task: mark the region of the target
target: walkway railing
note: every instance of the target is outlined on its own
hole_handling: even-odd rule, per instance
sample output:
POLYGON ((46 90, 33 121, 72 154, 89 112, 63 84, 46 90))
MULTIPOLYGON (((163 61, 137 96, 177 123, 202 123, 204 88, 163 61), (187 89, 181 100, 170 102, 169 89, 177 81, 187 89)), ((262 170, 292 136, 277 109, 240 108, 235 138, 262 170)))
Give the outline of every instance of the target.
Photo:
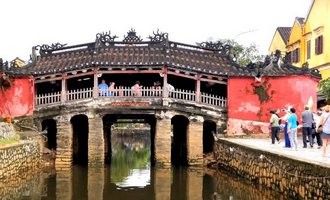
MULTIPOLYGON (((36 96, 36 106, 50 105, 55 104, 80 100, 88 99, 92 99, 95 94, 93 88, 84 88, 82 89, 70 90, 63 94, 60 92, 56 92, 44 94, 40 94, 36 96)), ((125 98, 129 97, 136 98, 164 97, 163 91, 164 93, 163 88, 159 87, 158 88, 150 87, 144 87, 137 90, 130 87, 117 87, 113 89, 98 90, 98 98, 109 98, 113 97, 118 98, 125 97, 125 98)), ((167 92, 170 99, 181 100, 189 102, 197 102, 203 104, 215 106, 220 107, 226 107, 227 102, 225 97, 218 96, 213 94, 201 93, 200 98, 198 100, 195 91, 192 91, 180 89, 176 89, 167 92)))

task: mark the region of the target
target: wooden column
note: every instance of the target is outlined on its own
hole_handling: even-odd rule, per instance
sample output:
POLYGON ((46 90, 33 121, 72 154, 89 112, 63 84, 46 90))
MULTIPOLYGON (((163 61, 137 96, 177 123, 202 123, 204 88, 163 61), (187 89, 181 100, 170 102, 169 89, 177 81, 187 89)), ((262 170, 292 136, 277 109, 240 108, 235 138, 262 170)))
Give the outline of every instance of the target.
POLYGON ((163 98, 168 98, 168 86, 167 88, 168 80, 167 71, 167 67, 164 67, 164 69, 163 76, 164 74, 163 81, 163 98))
POLYGON ((94 77, 94 81, 93 92, 93 98, 97 98, 98 96, 98 78, 97 74, 98 72, 97 68, 94 68, 94 75, 93 73, 94 77))
POLYGON ((200 74, 197 74, 196 77, 196 85, 195 89, 196 93, 196 102, 198 102, 198 104, 201 100, 201 96, 200 87, 201 83, 200 78, 200 74))
POLYGON ((66 78, 64 74, 62 75, 61 86, 62 86, 61 91, 61 101, 63 104, 66 100, 66 96, 67 86, 66 78))

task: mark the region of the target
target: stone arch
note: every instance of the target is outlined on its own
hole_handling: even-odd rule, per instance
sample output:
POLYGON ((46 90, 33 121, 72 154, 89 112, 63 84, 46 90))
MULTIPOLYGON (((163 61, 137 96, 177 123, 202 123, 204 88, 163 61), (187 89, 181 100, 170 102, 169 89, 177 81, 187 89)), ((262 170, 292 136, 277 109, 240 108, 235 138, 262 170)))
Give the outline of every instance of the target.
POLYGON ((72 144, 73 164, 77 164, 86 165, 88 164, 88 137, 89 129, 88 118, 86 115, 80 114, 72 117, 70 121, 71 123, 73 136, 72 137, 72 144))
POLYGON ((210 120, 207 120, 203 122, 203 154, 207 154, 208 153, 213 152, 214 148, 213 150, 214 142, 215 142, 213 134, 216 134, 216 123, 214 121, 210 120))
MULTIPOLYGON (((118 122, 121 120, 131 120, 132 125, 133 124, 135 123, 148 124, 150 125, 150 162, 153 166, 155 162, 155 155, 154 151, 155 147, 154 143, 155 139, 156 122, 156 118, 155 115, 143 114, 118 114, 114 113, 112 114, 108 114, 104 115, 102 119, 103 121, 103 126, 104 148, 104 152, 105 162, 106 164, 110 164, 112 159, 112 150, 115 144, 115 142, 113 145, 113 140, 115 136, 115 132, 113 129, 117 125, 124 122, 118 122)), ((126 130, 129 132, 130 130, 131 129, 126 130)), ((128 124, 131 122, 127 122, 128 124)))
POLYGON ((174 165, 188 165, 187 150, 187 134, 188 130, 189 122, 188 118, 182 115, 177 115, 173 117, 172 116, 171 122, 172 128, 172 132, 171 153, 171 163, 174 165))
POLYGON ((47 137, 47 143, 46 141, 45 146, 46 148, 56 150, 57 146, 57 125, 56 120, 52 119, 46 119, 41 122, 42 130, 43 131, 47 131, 46 135, 47 137))

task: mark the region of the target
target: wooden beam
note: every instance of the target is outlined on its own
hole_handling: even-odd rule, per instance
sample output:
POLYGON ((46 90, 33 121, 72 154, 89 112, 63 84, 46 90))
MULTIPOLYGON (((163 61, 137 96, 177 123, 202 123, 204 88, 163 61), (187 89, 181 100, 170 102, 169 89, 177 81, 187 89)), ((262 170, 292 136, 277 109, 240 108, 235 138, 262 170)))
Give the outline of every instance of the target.
POLYGON ((223 81, 215 80, 211 79, 201 78, 200 80, 202 81, 216 83, 227 85, 227 82, 223 81))
POLYGON ((54 81, 58 80, 62 80, 62 77, 57 77, 53 78, 45 79, 35 80, 35 84, 40 83, 48 82, 52 81, 56 80, 54 81))
POLYGON ((153 74, 162 73, 165 71, 161 70, 103 70, 99 71, 99 73, 106 74, 153 74))
POLYGON ((183 74, 170 71, 168 71, 167 74, 169 74, 182 77, 191 79, 196 80, 196 77, 195 76, 187 75, 183 74))

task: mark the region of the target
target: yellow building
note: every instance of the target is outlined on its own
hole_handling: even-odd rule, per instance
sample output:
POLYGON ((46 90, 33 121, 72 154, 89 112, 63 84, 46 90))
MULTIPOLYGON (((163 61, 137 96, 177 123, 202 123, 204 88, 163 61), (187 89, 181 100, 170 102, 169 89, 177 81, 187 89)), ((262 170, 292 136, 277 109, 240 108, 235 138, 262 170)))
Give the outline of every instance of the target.
MULTIPOLYGON (((323 79, 330 77, 330 49, 329 45, 330 35, 330 0, 312 0, 310 8, 307 14, 306 19, 297 17, 294 22, 286 45, 286 52, 288 57, 292 64, 298 67, 302 67, 304 63, 308 63, 309 68, 318 69, 323 79)), ((277 29, 274 36, 269 49, 269 54, 273 53, 277 48, 282 51, 283 42, 277 39, 276 38, 276 33, 278 30, 277 29)))
POLYGON ((286 49, 287 45, 291 30, 291 27, 278 27, 275 32, 274 36, 273 36, 271 44, 268 50, 269 54, 275 54, 275 51, 278 50, 280 51, 282 56, 284 57, 286 54, 286 49))

